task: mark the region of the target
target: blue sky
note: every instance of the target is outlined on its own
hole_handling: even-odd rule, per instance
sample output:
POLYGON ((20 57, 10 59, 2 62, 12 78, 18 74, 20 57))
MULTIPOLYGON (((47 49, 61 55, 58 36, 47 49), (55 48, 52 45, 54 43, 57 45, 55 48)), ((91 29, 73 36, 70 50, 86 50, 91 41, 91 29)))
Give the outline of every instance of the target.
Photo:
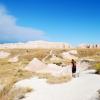
POLYGON ((65 42, 76 45, 76 44, 85 43, 100 43, 100 0, 0 0, 0 25, 0 43, 9 42, 16 42, 34 40, 44 40, 61 42, 65 42))

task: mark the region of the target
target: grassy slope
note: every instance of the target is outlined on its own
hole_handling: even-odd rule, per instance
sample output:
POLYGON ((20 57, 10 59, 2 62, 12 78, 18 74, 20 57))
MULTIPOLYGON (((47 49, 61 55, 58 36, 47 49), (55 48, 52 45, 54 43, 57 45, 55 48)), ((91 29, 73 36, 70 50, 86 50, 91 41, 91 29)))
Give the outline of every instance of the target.
MULTIPOLYGON (((46 75, 34 73, 21 70, 35 57, 41 60, 51 51, 47 49, 48 50, 40 49, 4 49, 4 50, 2 48, 0 51, 3 51, 11 53, 11 54, 8 58, 2 59, 0 59, 0 83, 4 85, 4 87, 3 91, 0 92, 0 100, 4 100, 6 94, 6 97, 8 93, 9 95, 9 92, 12 87, 17 81, 28 78, 32 76, 38 76, 44 78, 48 78, 49 81, 52 78, 54 78, 50 75, 46 74, 46 75), (12 63, 8 62, 8 59, 11 57, 17 56, 15 55, 19 55, 19 61, 15 63, 12 63), (45 77, 42 77, 43 76, 45 77)), ((58 53, 64 51, 62 50, 54 50, 54 51, 57 55, 58 53)), ((65 79, 66 81, 66 78, 65 79)), ((64 82, 64 79, 63 80, 64 82)))

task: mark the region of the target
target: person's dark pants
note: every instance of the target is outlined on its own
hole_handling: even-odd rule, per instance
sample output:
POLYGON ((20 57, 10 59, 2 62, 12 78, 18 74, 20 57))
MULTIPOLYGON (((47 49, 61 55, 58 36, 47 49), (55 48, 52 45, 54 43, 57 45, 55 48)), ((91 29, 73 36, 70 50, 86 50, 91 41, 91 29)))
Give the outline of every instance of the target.
POLYGON ((72 76, 75 77, 76 69, 76 67, 72 67, 72 76))

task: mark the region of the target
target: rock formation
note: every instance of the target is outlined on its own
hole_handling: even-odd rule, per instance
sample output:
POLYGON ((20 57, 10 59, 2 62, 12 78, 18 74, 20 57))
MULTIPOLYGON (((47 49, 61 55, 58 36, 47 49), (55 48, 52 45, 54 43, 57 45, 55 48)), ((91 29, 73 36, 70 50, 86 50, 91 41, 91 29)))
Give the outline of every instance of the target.
POLYGON ((42 69, 46 67, 46 64, 45 64, 36 58, 35 58, 25 67, 25 71, 26 70, 30 71, 35 72, 42 69))
POLYGON ((0 44, 0 48, 38 48, 51 49, 65 49, 70 48, 70 45, 66 43, 60 42, 55 42, 41 41, 29 41, 31 42, 21 43, 12 43, 0 44))

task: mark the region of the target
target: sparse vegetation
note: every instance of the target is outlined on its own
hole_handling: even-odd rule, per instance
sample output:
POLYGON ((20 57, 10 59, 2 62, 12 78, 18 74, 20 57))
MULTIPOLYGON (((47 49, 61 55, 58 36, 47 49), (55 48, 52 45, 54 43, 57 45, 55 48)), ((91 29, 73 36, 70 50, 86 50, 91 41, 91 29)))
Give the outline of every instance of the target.
POLYGON ((25 98, 25 94, 30 92, 34 90, 33 89, 28 87, 26 88, 17 88, 13 89, 13 88, 4 95, 1 96, 0 100, 19 100, 25 98))
MULTIPOLYGON (((34 73, 22 70, 32 59, 36 57, 37 58, 40 60, 41 60, 46 56, 47 56, 50 51, 49 49, 4 49, 0 50, 1 51, 3 51, 11 53, 11 55, 7 58, 1 59, 0 60, 0 84, 1 82, 4 86, 3 90, 0 93, 0 100, 11 100, 13 99, 4 99, 7 98, 8 94, 10 91, 12 87, 17 81, 21 80, 34 76, 38 76, 39 78, 43 78, 47 79, 47 82, 51 84, 62 83, 70 80, 71 79, 70 75, 69 75, 58 77, 53 76, 47 73, 44 74, 40 73, 35 73, 34 71, 34 73), (19 61, 15 63, 12 63, 8 62, 8 58, 13 57, 17 55, 19 55, 19 61)), ((100 49, 76 49, 78 50, 79 58, 85 57, 89 57, 98 61, 99 62, 100 60, 100 49)), ((61 60, 62 59, 61 57, 61 53, 65 51, 69 51, 67 50, 53 50, 53 53, 58 56, 61 60)), ((69 63, 71 61, 63 60, 62 61, 55 63, 59 65, 63 63, 64 65, 65 63, 65 65, 69 63)), ((95 64, 95 68, 99 73, 100 71, 100 63, 99 63, 95 64)), ((19 97, 21 98, 24 96, 19 97)), ((10 96, 8 97, 10 98, 10 96)))
POLYGON ((99 75, 100 73, 100 62, 98 63, 96 63, 94 67, 99 75))
POLYGON ((56 77, 52 76, 48 78, 47 82, 51 84, 58 84, 70 81, 72 79, 71 75, 68 75, 64 76, 56 77))
POLYGON ((47 79, 47 83, 54 84, 58 84, 66 82, 71 80, 72 79, 71 75, 67 74, 63 76, 54 76, 48 73, 34 73, 34 76, 38 76, 38 78, 43 79, 47 79))
POLYGON ((77 49, 79 56, 80 57, 90 57, 98 54, 99 52, 100 54, 100 49, 77 49))

